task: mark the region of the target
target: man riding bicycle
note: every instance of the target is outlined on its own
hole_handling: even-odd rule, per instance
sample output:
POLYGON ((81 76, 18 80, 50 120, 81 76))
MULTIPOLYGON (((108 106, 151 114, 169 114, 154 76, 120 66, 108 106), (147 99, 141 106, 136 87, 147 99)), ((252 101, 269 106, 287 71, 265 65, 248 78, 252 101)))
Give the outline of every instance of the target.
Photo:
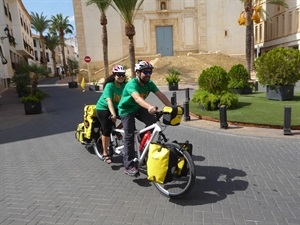
POLYGON ((125 135, 124 140, 124 150, 123 161, 125 169, 124 171, 127 175, 132 176, 136 176, 138 173, 137 164, 133 161, 135 157, 134 141, 135 121, 135 117, 142 122, 147 126, 151 125, 156 122, 155 118, 153 115, 157 111, 156 107, 152 105, 145 100, 152 91, 160 100, 164 105, 168 106, 172 106, 172 105, 168 98, 158 88, 154 82, 150 79, 154 68, 152 64, 147 61, 140 61, 136 66, 136 77, 130 80, 126 85, 123 91, 121 99, 118 106, 119 112, 123 126, 125 135))

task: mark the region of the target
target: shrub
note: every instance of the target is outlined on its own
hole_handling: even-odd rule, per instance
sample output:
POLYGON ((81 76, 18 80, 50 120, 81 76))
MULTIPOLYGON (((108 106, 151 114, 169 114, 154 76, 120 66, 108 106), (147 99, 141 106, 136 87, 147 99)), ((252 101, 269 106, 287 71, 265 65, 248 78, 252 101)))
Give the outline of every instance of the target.
POLYGON ((12 76, 12 81, 15 83, 17 92, 20 98, 21 97, 27 95, 30 93, 30 89, 29 86, 30 82, 30 78, 28 74, 14 74, 13 78, 12 76))
POLYGON ((231 89, 237 89, 250 88, 251 86, 248 80, 249 78, 249 74, 246 68, 241 64, 237 64, 233 66, 232 66, 228 73, 229 79, 228 88, 231 89))
POLYGON ((46 98, 47 96, 48 98, 48 94, 43 91, 39 89, 36 89, 35 94, 31 94, 27 96, 21 97, 21 101, 24 103, 27 102, 33 102, 37 103, 42 102, 42 100, 46 98))
POLYGON ((255 60, 254 65, 257 75, 259 81, 262 85, 266 85, 272 87, 280 86, 285 85, 294 85, 300 78, 300 51, 296 49, 282 48, 278 47, 271 50, 263 54, 255 60))
POLYGON ((218 109, 222 105, 226 105, 227 108, 233 108, 237 106, 238 100, 238 96, 228 91, 228 85, 229 77, 226 71, 222 67, 218 66, 213 66, 203 71, 200 75, 198 79, 199 89, 194 94, 192 100, 193 102, 198 103, 202 105, 204 109, 209 110, 214 110, 218 109))
POLYGON ((194 94, 192 100, 193 102, 198 103, 202 105, 204 109, 209 110, 216 110, 222 105, 226 105, 227 108, 230 109, 234 108, 238 106, 238 99, 237 95, 234 94, 227 91, 224 91, 219 94, 221 95, 217 95, 204 90, 197 90, 194 94))
POLYGON ((219 66, 213 66, 203 71, 200 75, 198 79, 198 81, 199 89, 204 90, 210 93, 216 94, 220 94, 223 91, 228 89, 228 82, 229 80, 227 72, 221 67, 219 66))
POLYGON ((230 109, 236 108, 238 105, 238 96, 235 94, 229 92, 225 92, 224 94, 220 96, 220 100, 219 107, 222 105, 226 105, 227 108, 230 109))

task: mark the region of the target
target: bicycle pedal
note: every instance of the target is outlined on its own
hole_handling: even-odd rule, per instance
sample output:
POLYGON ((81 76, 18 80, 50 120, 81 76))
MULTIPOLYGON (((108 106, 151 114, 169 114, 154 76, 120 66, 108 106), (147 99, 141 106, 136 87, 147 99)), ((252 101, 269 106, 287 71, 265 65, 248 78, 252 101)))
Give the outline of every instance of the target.
POLYGON ((134 177, 139 177, 140 175, 139 171, 134 177))
POLYGON ((123 155, 123 152, 120 150, 115 150, 115 153, 119 155, 123 155))

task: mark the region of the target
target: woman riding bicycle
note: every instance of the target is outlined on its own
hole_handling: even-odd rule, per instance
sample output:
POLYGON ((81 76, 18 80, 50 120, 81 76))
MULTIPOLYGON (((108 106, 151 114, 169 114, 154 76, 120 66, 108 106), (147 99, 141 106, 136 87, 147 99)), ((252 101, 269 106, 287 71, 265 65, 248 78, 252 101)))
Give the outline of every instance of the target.
POLYGON ((103 156, 103 161, 109 164, 113 161, 112 160, 107 151, 109 145, 110 139, 110 135, 112 131, 112 127, 115 126, 116 121, 118 114, 118 104, 121 98, 123 90, 125 86, 125 74, 126 72, 123 66, 119 65, 115 65, 112 70, 112 75, 105 80, 103 92, 101 96, 98 100, 96 106, 97 117, 101 124, 102 130, 102 134, 101 141, 102 139, 103 156))
POLYGON ((159 98, 164 105, 169 106, 173 106, 169 100, 158 88, 153 81, 150 80, 153 68, 153 65, 146 61, 140 61, 136 66, 136 77, 130 80, 126 85, 123 91, 122 97, 118 105, 119 113, 122 122, 125 135, 124 142, 124 150, 123 161, 125 168, 124 172, 130 176, 135 176, 138 172, 137 166, 134 161, 135 155, 134 143, 135 117, 147 126, 148 126, 156 122, 155 118, 152 114, 156 113, 156 107, 152 105, 145 101, 148 95, 152 92, 159 98))

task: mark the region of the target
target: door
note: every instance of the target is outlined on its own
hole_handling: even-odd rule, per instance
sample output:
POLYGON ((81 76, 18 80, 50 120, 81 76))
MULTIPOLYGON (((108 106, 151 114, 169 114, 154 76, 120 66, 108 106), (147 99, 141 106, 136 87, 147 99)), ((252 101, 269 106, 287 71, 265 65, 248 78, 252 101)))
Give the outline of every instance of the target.
POLYGON ((157 26, 156 29, 156 39, 157 53, 160 54, 162 55, 160 56, 173 56, 173 35, 172 26, 157 26))

